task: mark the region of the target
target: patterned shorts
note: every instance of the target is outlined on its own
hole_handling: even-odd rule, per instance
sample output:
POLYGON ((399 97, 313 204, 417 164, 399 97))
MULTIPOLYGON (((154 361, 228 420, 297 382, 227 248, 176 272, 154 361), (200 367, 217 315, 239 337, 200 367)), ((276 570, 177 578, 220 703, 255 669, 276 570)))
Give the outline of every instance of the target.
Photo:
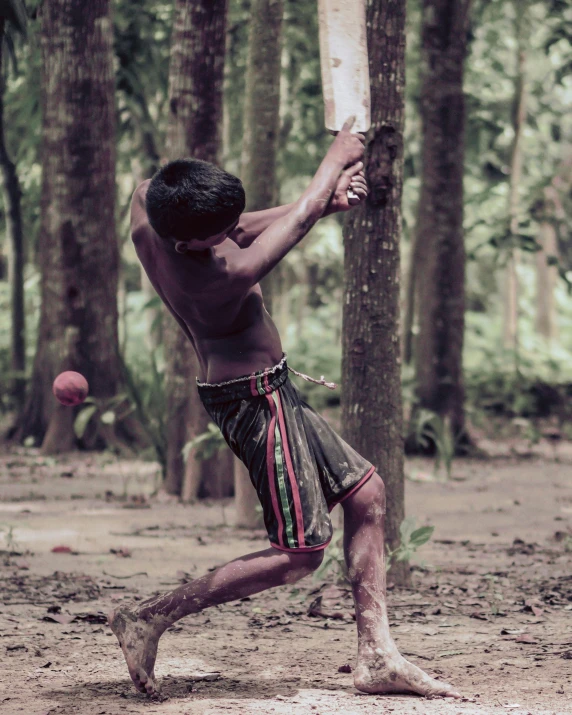
POLYGON ((272 547, 287 551, 311 551, 325 548, 331 539, 332 529, 329 513, 334 506, 345 499, 370 478, 376 469, 340 438, 327 422, 304 401, 298 388, 290 381, 285 355, 281 362, 272 368, 216 385, 197 382, 200 398, 211 418, 219 428, 231 449, 246 465, 263 509, 264 521, 272 547))

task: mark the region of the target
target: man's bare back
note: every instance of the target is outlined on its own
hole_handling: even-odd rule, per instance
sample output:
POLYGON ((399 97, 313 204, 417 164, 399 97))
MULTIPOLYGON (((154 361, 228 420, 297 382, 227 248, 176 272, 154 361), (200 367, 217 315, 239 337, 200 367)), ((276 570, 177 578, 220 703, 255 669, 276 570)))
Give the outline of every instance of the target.
POLYGON ((208 382, 220 382, 244 375, 278 362, 282 354, 281 340, 275 325, 264 306, 259 283, 249 287, 229 279, 229 264, 233 264, 233 255, 241 250, 230 238, 203 254, 197 251, 180 254, 168 249, 141 213, 145 211, 144 198, 147 181, 138 188, 132 207, 133 239, 138 256, 155 289, 194 346, 201 369, 200 380, 208 382))

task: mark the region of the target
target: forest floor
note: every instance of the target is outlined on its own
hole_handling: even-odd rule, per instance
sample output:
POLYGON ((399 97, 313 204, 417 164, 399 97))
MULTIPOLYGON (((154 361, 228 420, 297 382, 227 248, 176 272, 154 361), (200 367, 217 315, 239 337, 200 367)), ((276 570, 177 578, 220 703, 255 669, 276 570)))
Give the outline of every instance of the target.
POLYGON ((162 682, 164 700, 148 700, 133 689, 120 650, 105 621, 105 613, 113 606, 164 591, 244 553, 266 547, 265 534, 234 529, 232 502, 185 506, 150 496, 158 483, 155 464, 114 460, 105 455, 71 455, 56 459, 41 457, 35 450, 15 449, 0 451, 0 602, 4 603, 0 615, 0 712, 6 714, 46 715, 144 713, 191 715, 269 713, 280 715, 389 713, 403 715, 530 713, 534 715, 572 713, 572 446, 563 443, 555 454, 540 447, 526 459, 500 447, 492 460, 455 462, 452 479, 445 483, 428 480, 431 464, 422 460, 408 461, 407 510, 420 524, 435 524, 434 538, 417 553, 410 590, 389 589, 391 627, 400 651, 431 674, 454 684, 465 697, 463 701, 425 700, 417 697, 361 695, 353 688, 352 675, 338 668, 355 663, 356 638, 349 590, 308 577, 294 587, 285 587, 188 617, 164 634, 155 671, 162 682), (339 610, 343 618, 312 617, 307 611, 319 595, 325 610, 339 610), (201 680, 201 674, 219 672, 217 680, 201 680))

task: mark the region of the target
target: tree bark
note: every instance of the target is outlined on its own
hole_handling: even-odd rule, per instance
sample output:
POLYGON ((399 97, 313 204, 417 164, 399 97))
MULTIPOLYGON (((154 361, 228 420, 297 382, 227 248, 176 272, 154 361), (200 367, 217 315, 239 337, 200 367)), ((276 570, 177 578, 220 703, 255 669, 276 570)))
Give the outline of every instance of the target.
POLYGON ((460 446, 465 435, 464 394, 462 359, 464 331, 465 291, 465 254, 463 224, 463 190, 465 103, 463 91, 464 64, 467 50, 467 35, 470 0, 423 0, 421 105, 422 131, 422 172, 416 243, 416 258, 423 269, 417 277, 417 300, 419 316, 419 330, 415 347, 415 364, 418 405, 439 415, 460 446))
POLYGON ((92 397, 105 399, 116 395, 122 386, 117 329, 117 294, 119 253, 115 230, 115 125, 113 53, 113 34, 109 0, 45 0, 41 8, 42 93, 43 115, 42 157, 43 175, 41 204, 42 214, 39 241, 39 260, 41 267, 41 310, 38 341, 29 396, 19 431, 21 437, 33 436, 43 443, 44 452, 60 452, 75 446, 75 437, 71 427, 74 410, 58 408, 51 393, 52 381, 59 372, 69 369, 80 371, 88 380, 92 397))
POLYGON ((513 115, 513 126, 514 136, 511 154, 508 211, 509 227, 509 244, 503 291, 503 343, 505 348, 512 351, 515 357, 515 365, 518 370, 519 337, 518 332, 518 314, 519 288, 517 271, 520 257, 516 243, 519 230, 519 189, 521 180, 523 159, 522 148, 522 136, 527 114, 526 77, 526 52, 524 35, 528 15, 527 10, 527 0, 523 3, 514 1, 516 15, 515 30, 517 45, 515 88, 513 115))
MULTIPOLYGON (((349 213, 344 233, 344 297, 342 351, 342 419, 344 439, 376 466, 385 483, 387 495, 386 537, 389 548, 396 548, 400 541, 399 528, 404 516, 404 487, 399 325, 399 307, 401 207, 403 175, 403 141, 405 73, 405 1, 368 0, 368 39, 372 100, 372 128, 369 132, 364 163, 370 192, 366 205, 349 213)), ((407 583, 409 575, 408 564, 400 563, 392 568, 392 579, 399 584, 407 583)))
MULTIPOLYGON (((241 176, 245 190, 248 211, 256 211, 270 208, 277 203, 276 160, 280 126, 280 85, 282 38, 282 26, 284 10, 283 0, 253 0, 251 6, 244 114, 244 126, 241 176)), ((235 494, 237 510, 237 526, 254 527, 260 524, 260 516, 255 509, 258 504, 258 499, 249 477, 247 470, 235 464, 235 494)), ((280 266, 278 266, 261 281, 264 303, 269 313, 273 313, 278 290, 280 266)))
MULTIPOLYGON (((170 160, 183 157, 190 157, 219 164, 221 148, 222 97, 225 50, 225 33, 228 0, 176 0, 169 80, 169 113, 166 153, 170 160)), ((194 437, 206 430, 209 418, 199 399, 195 379, 199 371, 198 361, 193 347, 170 314, 165 311, 163 322, 163 338, 166 360, 165 382, 166 404, 167 459, 165 488, 168 493, 191 499, 196 498, 201 484, 217 472, 225 475, 225 480, 232 480, 234 454, 229 449, 222 450, 207 463, 199 461, 192 451, 185 465, 182 454, 183 446, 194 437)))
MULTIPOLYGON (((4 125, 4 101, 5 85, 3 61, 4 52, 0 51, 0 167, 2 173, 7 239, 10 246, 8 274, 11 291, 11 369, 14 374, 11 386, 11 392, 18 411, 22 410, 25 398, 25 371, 26 367, 25 338, 24 273, 25 252, 21 206, 21 190, 16 167, 11 160, 6 144, 4 125)), ((0 50, 3 48, 4 41, 5 19, 0 17, 0 50)))
POLYGON ((410 365, 413 360, 414 329, 417 311, 416 297, 417 289, 417 278, 419 274, 419 243, 414 236, 412 236, 409 263, 406 274, 406 282, 404 302, 404 313, 402 333, 402 359, 405 365, 410 365))
POLYGON ((556 319, 555 290, 558 279, 558 265, 549 261, 552 259, 558 260, 557 233, 553 222, 547 220, 542 222, 540 226, 538 239, 542 249, 536 253, 537 283, 536 319, 535 323, 537 331, 548 343, 558 338, 558 328, 556 319))
MULTIPOLYGON (((284 11, 283 0, 253 0, 251 6, 244 114, 244 126, 241 176, 245 190, 248 211, 256 211, 270 208, 277 203, 276 160, 280 126, 280 87, 282 36, 282 26, 284 11)), ((276 276, 276 269, 260 282, 266 308, 271 314, 273 310, 273 287, 276 276)))
POLYGON ((558 266, 559 256, 557 222, 562 212, 562 208, 555 185, 557 179, 552 181, 551 185, 545 188, 543 198, 536 207, 535 215, 539 223, 538 242, 541 248, 535 255, 537 284, 536 289, 536 304, 535 327, 537 332, 549 343, 558 338, 559 334, 555 298, 555 291, 558 280, 558 266))

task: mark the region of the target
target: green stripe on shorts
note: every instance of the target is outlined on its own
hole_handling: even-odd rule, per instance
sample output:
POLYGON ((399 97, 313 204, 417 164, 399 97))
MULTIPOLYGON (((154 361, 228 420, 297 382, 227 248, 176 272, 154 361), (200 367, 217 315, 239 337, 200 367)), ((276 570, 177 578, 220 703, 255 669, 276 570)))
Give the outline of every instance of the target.
POLYGON ((262 376, 260 375, 261 376, 257 376, 256 383, 257 390, 260 395, 262 395, 266 394, 264 387, 262 385, 262 376))
POLYGON ((285 521, 286 536, 289 548, 296 548, 297 545, 294 538, 292 518, 290 512, 287 493, 286 489, 284 467, 282 456, 282 441, 279 427, 278 410, 278 405, 275 394, 273 391, 272 396, 276 406, 275 443, 275 460, 278 483, 281 503, 285 521))

